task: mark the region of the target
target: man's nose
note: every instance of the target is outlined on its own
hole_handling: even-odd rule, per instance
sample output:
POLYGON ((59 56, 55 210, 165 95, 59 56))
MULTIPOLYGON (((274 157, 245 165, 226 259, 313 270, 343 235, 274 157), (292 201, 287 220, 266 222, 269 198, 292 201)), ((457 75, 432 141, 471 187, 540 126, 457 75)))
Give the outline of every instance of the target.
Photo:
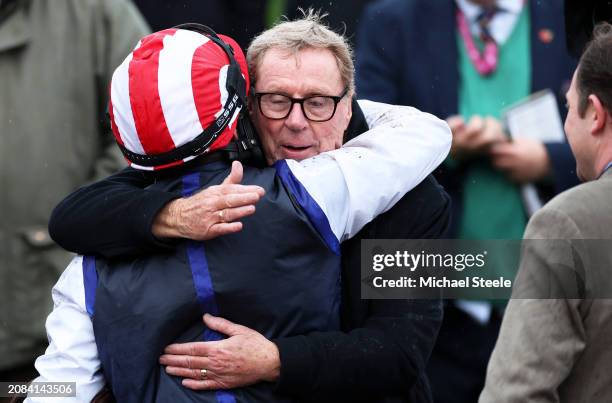
POLYGON ((291 110, 289 114, 285 120, 285 125, 290 129, 294 131, 299 131, 304 129, 308 126, 308 121, 304 115, 300 104, 294 103, 291 110))

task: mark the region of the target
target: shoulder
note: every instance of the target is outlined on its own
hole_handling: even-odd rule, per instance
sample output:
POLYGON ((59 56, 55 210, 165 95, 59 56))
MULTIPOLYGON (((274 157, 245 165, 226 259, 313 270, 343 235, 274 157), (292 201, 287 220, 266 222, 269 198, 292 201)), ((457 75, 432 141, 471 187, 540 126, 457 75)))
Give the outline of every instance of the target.
MULTIPOLYGON (((602 213, 601 209, 603 203, 599 202, 606 200, 609 193, 612 189, 612 177, 583 183, 561 193, 555 197, 543 209, 563 211, 573 216, 589 215, 593 214, 602 213)), ((605 203, 607 206, 609 203, 605 203)))
POLYGON ((612 207, 609 202, 609 195, 612 190, 612 179, 602 179, 581 184, 558 195, 549 202, 530 219, 524 238, 582 238, 587 233, 593 234, 593 228, 588 228, 591 222, 612 217, 612 207))

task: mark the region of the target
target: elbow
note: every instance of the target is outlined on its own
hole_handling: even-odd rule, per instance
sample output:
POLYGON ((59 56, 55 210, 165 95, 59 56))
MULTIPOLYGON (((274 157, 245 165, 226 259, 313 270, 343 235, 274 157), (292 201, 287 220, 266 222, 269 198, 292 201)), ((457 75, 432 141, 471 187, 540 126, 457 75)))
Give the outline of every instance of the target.
POLYGON ((452 133, 450 128, 446 121, 438 118, 434 118, 438 121, 437 122, 440 127, 440 135, 439 133, 440 141, 440 145, 442 153, 442 162, 449 154, 451 149, 452 141, 452 133))
POLYGON ((435 167, 439 166, 448 156, 450 152, 452 144, 452 133, 450 128, 446 121, 428 113, 424 113, 427 117, 430 123, 430 132, 429 130, 430 146, 435 154, 435 167))
POLYGON ((412 107, 396 107, 401 109, 411 117, 409 121, 411 127, 414 132, 421 134, 421 144, 424 148, 432 151, 436 158, 436 166, 443 162, 450 153, 452 142, 452 132, 447 122, 430 113, 424 112, 412 107))
POLYGON ((51 214, 48 225, 48 231, 52 240, 61 247, 66 250, 79 253, 77 246, 72 244, 70 235, 66 229, 70 227, 67 215, 65 212, 70 210, 63 206, 63 201, 54 208, 51 214))
POLYGON ((58 244, 62 245, 63 238, 62 237, 62 229, 60 223, 62 222, 60 204, 54 208, 51 214, 48 225, 48 231, 51 238, 58 244))

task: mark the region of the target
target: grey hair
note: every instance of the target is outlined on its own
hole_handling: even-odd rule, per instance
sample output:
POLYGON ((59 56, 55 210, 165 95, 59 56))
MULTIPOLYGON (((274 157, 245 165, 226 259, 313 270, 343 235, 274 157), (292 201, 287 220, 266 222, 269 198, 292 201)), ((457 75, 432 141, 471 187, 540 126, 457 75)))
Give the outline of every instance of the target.
POLYGON ((349 90, 349 96, 355 93, 355 72, 353 58, 353 50, 344 36, 331 30, 323 20, 327 16, 311 8, 307 10, 300 9, 304 17, 291 21, 284 20, 255 37, 247 49, 247 62, 252 85, 255 85, 257 79, 256 75, 261 62, 266 52, 271 49, 281 49, 293 54, 307 48, 328 49, 334 55, 343 83, 349 90))

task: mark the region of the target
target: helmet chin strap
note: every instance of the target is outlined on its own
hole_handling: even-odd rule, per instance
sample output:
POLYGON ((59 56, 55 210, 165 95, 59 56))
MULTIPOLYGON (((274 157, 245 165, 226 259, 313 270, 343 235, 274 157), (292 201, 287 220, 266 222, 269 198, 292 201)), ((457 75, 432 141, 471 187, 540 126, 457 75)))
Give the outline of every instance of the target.
POLYGON ((237 160, 245 163, 250 166, 262 168, 268 165, 263 154, 257 133, 251 121, 247 110, 244 107, 240 112, 239 119, 233 141, 219 151, 224 153, 229 161, 237 160))

